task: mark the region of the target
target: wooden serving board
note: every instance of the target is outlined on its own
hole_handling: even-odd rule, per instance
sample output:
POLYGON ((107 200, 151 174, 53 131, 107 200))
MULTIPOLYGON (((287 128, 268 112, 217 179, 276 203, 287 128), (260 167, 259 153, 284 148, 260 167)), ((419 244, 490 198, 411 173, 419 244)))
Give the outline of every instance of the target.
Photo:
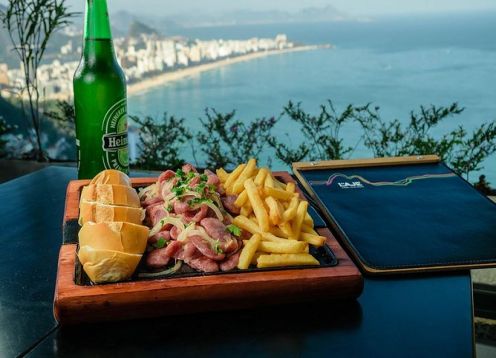
MULTIPOLYGON (((313 301, 334 298, 357 298, 363 289, 363 279, 359 271, 339 244, 328 228, 317 228, 319 234, 328 238, 326 243, 337 259, 337 265, 332 267, 292 268, 268 271, 253 271, 189 277, 172 277, 142 281, 129 281, 111 284, 93 285, 78 285, 75 280, 77 243, 64 243, 60 249, 54 301, 54 316, 62 324, 69 324, 94 321, 108 321, 182 314, 209 311, 246 308, 302 301, 313 301)), ((64 223, 78 218, 79 196, 82 188, 89 180, 76 180, 69 183, 67 190, 64 223)), ((132 178, 132 183, 135 187, 152 184, 156 178, 132 178)), ((283 182, 294 181, 287 172, 277 172, 273 174, 283 182)))

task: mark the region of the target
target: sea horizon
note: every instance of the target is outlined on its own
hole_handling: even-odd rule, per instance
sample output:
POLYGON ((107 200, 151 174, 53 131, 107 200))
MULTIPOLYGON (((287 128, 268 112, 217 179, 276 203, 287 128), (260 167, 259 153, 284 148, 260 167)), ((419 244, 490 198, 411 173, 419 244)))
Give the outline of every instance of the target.
MULTIPOLYGON (((372 22, 332 22, 328 23, 252 25, 188 29, 184 35, 194 39, 227 38, 272 37, 279 33, 286 33, 291 41, 307 44, 330 43, 334 48, 297 53, 288 53, 266 57, 218 68, 165 84, 129 97, 128 111, 132 115, 150 115, 159 119, 164 112, 186 118, 186 125, 194 131, 199 130, 199 120, 207 107, 222 112, 236 110, 238 119, 249 121, 264 117, 278 116, 289 100, 302 103, 302 107, 313 114, 330 98, 340 111, 348 104, 362 105, 368 103, 380 107, 381 116, 387 120, 398 119, 405 123, 412 111, 418 111, 421 105, 447 106, 454 102, 465 108, 463 113, 447 120, 433 132, 437 136, 462 124, 469 131, 482 123, 496 120, 496 80, 496 45, 489 34, 496 33, 496 12, 436 16, 396 17, 381 18, 372 22)), ((483 171, 491 183, 496 183, 496 162, 494 155, 485 162, 483 171)), ((347 144, 355 145, 359 135, 358 129, 351 127, 342 132, 347 144)), ((373 154, 359 145, 351 157, 369 157, 373 154)), ((291 122, 278 123, 277 131, 284 131, 291 122)), ((276 159, 273 163, 275 170, 286 167, 276 159)), ((301 138, 290 134, 290 140, 296 142, 301 138)), ((186 160, 190 160, 188 151, 185 147, 186 160)), ((469 179, 474 181, 478 172, 469 179)))

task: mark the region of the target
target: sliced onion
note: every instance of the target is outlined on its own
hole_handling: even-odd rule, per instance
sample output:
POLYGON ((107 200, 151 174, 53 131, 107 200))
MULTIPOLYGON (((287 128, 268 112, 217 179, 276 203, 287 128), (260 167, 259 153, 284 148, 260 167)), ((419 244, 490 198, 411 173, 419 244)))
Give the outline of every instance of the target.
POLYGON ((149 234, 149 238, 150 237, 160 232, 163 227, 168 224, 171 224, 177 227, 183 231, 184 231, 185 227, 184 224, 180 218, 172 216, 167 216, 163 218, 152 228, 152 229, 149 234))
POLYGON ((150 192, 152 192, 152 197, 156 195, 157 189, 157 184, 155 183, 156 184, 152 184, 147 187, 143 188, 140 188, 138 193, 138 197, 141 199, 147 194, 150 192))
POLYGON ((177 241, 182 242, 186 241, 186 240, 191 232, 195 230, 196 226, 194 223, 190 223, 186 228, 182 230, 180 234, 178 236, 177 241))
POLYGON ((145 273, 143 272, 138 274, 138 277, 144 278, 148 278, 160 276, 166 276, 171 275, 178 271, 181 267, 182 266, 182 262, 181 260, 177 260, 174 266, 163 271, 150 273, 145 273))
POLYGON ((218 240, 216 240, 207 234, 207 233, 203 227, 200 226, 195 230, 190 231, 190 234, 193 235, 197 235, 201 237, 207 241, 213 247, 217 242, 218 244, 218 240))
POLYGON ((203 204, 207 205, 209 208, 213 210, 218 219, 219 219, 222 223, 224 218, 220 210, 214 203, 205 202, 201 204, 203 204))

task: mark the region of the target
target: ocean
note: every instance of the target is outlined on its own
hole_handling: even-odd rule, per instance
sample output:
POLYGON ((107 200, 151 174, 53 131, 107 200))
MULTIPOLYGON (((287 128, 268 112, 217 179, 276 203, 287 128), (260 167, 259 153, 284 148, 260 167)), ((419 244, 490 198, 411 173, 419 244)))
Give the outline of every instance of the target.
MULTIPOLYGON (((361 105, 369 103, 380 107, 381 118, 388 120, 398 119, 405 123, 409 119, 410 111, 419 109, 420 105, 446 106, 456 101, 466 109, 463 113, 445 121, 432 133, 439 135, 460 125, 470 130, 485 122, 496 120, 496 13, 454 13, 438 15, 382 17, 366 22, 349 21, 322 23, 281 24, 196 28, 187 29, 181 34, 191 38, 206 39, 218 38, 231 39, 244 39, 252 37, 273 37, 279 33, 286 33, 290 40, 307 44, 331 43, 335 48, 274 55, 209 71, 136 94, 129 98, 129 114, 159 116, 164 112, 186 118, 188 127, 199 130, 199 120, 207 106, 223 112, 236 110, 238 118, 248 121, 262 117, 278 116, 288 101, 301 102, 304 109, 312 113, 318 112, 320 105, 331 99, 338 110, 343 110, 347 104, 361 105)), ((496 185, 496 154, 485 161, 483 171, 491 183, 496 185)), ((354 146, 361 135, 357 127, 351 126, 343 129, 342 134, 348 144, 354 146)), ((277 133, 290 132, 291 141, 299 142, 298 132, 292 131, 292 123, 278 123, 277 133)), ((351 157, 366 157, 372 154, 359 144, 351 157)), ((286 167, 276 160, 272 167, 277 169, 286 167)), ((191 160, 189 150, 185 149, 186 159, 191 160)), ((477 172, 469 178, 475 181, 477 172)))

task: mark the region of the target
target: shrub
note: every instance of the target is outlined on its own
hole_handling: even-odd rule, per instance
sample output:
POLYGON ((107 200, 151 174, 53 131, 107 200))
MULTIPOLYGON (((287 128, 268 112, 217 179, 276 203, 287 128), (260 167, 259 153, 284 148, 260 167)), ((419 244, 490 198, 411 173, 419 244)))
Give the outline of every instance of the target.
POLYGON ((320 112, 316 115, 312 115, 304 111, 301 107, 301 103, 295 104, 291 101, 284 107, 282 116, 286 115, 300 127, 298 129, 303 135, 304 140, 296 147, 292 147, 280 141, 280 139, 272 136, 268 141, 269 145, 275 149, 275 154, 277 158, 288 165, 294 162, 306 160, 307 161, 335 159, 342 159, 346 156, 352 154, 353 148, 345 145, 340 132, 344 125, 355 120, 356 117, 372 114, 368 104, 364 106, 356 106, 349 104, 342 113, 338 113, 335 108, 332 101, 328 100, 326 104, 320 106, 320 112))
POLYGON ((225 114, 219 113, 213 109, 205 109, 206 120, 199 119, 204 128, 203 131, 197 133, 196 138, 200 146, 200 151, 206 156, 205 163, 206 167, 213 168, 224 167, 231 168, 239 163, 245 162, 252 157, 259 158, 267 142, 271 135, 271 131, 277 121, 274 117, 257 119, 247 124, 235 119, 235 111, 230 112, 225 114))
POLYGON ((165 113, 160 121, 148 116, 141 120, 138 116, 130 116, 130 119, 139 125, 139 141, 138 148, 140 153, 138 158, 134 165, 142 169, 151 170, 162 170, 165 168, 176 168, 182 165, 184 161, 180 154, 180 150, 183 144, 192 139, 192 135, 184 125, 184 119, 179 119, 173 116, 169 116, 165 113))

